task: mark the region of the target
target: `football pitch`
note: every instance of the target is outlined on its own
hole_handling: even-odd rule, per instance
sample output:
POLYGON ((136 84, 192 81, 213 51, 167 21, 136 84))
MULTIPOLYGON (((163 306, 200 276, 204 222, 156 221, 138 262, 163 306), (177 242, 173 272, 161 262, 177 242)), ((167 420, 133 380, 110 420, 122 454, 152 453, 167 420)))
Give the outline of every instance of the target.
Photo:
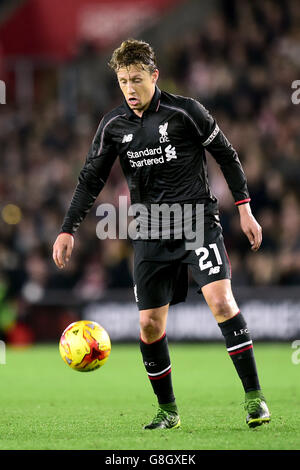
POLYGON ((69 369, 59 356, 58 345, 36 346, 26 349, 7 349, 5 365, 0 365, 1 387, 0 450, 46 449, 53 450, 75 449, 82 450, 141 450, 239 450, 300 449, 299 387, 300 365, 293 364, 291 358, 293 350, 290 343, 270 344, 258 343, 254 346, 261 383, 272 415, 272 423, 250 430, 245 423, 244 396, 240 382, 223 344, 183 344, 169 342, 175 393, 181 417, 182 428, 171 430, 144 431, 141 426, 150 422, 156 411, 157 407, 141 358, 138 344, 112 344, 112 352, 106 364, 94 372, 82 373, 69 369))

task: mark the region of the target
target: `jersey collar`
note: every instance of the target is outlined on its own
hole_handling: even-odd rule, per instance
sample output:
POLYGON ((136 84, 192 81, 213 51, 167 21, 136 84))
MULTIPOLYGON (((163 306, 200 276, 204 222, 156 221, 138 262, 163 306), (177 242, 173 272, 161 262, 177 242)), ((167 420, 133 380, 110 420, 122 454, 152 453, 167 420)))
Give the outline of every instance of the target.
MULTIPOLYGON (((156 84, 154 95, 153 96, 150 104, 146 111, 142 114, 147 114, 151 112, 157 112, 159 108, 160 105, 161 91, 156 84)), ((124 103, 126 114, 128 118, 135 118, 140 119, 132 110, 127 103, 125 99, 124 98, 124 103)))

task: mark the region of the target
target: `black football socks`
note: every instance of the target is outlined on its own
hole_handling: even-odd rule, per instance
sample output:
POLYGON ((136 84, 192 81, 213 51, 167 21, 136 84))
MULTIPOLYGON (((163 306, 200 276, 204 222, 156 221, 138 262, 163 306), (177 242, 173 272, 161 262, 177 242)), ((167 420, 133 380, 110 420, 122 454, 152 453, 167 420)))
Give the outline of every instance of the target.
POLYGON ((157 397, 159 405, 173 405, 176 409, 175 399, 173 391, 171 375, 171 365, 168 347, 168 343, 166 333, 159 339, 151 343, 146 343, 140 338, 140 349, 142 354, 144 365, 151 383, 153 390, 157 397))
POLYGON ((260 390, 260 386, 256 366, 253 349, 252 339, 245 320, 242 314, 239 312, 238 314, 228 320, 218 324, 224 337, 227 350, 232 360, 238 374, 241 380, 246 394, 249 392, 260 390))

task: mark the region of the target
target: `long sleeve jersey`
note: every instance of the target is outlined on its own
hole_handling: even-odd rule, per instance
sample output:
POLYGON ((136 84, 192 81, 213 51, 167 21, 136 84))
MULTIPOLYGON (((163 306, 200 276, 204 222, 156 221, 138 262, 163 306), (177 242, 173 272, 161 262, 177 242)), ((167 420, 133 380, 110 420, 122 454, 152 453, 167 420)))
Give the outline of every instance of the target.
POLYGON ((131 203, 151 204, 174 203, 204 203, 206 207, 217 207, 217 199, 212 193, 208 183, 206 150, 212 155, 220 167, 233 196, 236 206, 250 201, 246 178, 236 151, 229 142, 214 119, 204 106, 194 99, 164 92, 157 87, 148 108, 140 118, 130 108, 126 102, 105 115, 101 121, 91 145, 84 165, 80 173, 75 191, 61 228, 61 232, 74 234, 82 221, 91 208, 107 180, 111 169, 118 156, 130 191, 131 203))

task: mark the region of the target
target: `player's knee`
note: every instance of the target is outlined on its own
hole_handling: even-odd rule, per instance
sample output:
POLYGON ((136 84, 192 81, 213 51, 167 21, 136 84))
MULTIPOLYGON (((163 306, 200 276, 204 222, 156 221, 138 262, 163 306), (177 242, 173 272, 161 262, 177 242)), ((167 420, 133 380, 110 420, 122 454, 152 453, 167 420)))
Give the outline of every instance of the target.
POLYGON ((140 326, 142 337, 142 338, 148 342, 151 342, 156 340, 160 337, 162 336, 164 327, 159 319, 150 315, 146 315, 148 316, 142 316, 140 319, 140 326))
POLYGON ((230 297, 225 295, 221 295, 223 296, 218 296, 214 298, 211 304, 211 309, 213 314, 216 318, 218 320, 223 319, 223 320, 231 318, 234 315, 232 302, 230 297))

